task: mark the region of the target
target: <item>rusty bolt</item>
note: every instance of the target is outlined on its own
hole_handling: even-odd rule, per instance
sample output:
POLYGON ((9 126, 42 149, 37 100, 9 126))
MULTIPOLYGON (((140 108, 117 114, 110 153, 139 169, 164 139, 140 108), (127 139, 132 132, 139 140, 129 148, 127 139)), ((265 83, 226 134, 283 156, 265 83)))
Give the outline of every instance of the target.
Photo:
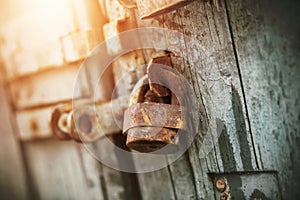
POLYGON ((58 120, 58 124, 57 122, 58 127, 61 131, 65 133, 69 133, 70 131, 70 129, 68 125, 67 120, 69 113, 65 113, 61 114, 61 115, 58 120))
POLYGON ((224 192, 226 188, 226 184, 224 180, 225 179, 220 179, 218 180, 217 180, 215 185, 219 192, 224 192))
POLYGON ((53 110, 52 115, 51 113, 50 125, 53 132, 58 138, 62 140, 66 140, 71 139, 69 132, 69 128, 67 124, 66 119, 72 108, 71 104, 58 104, 53 110))

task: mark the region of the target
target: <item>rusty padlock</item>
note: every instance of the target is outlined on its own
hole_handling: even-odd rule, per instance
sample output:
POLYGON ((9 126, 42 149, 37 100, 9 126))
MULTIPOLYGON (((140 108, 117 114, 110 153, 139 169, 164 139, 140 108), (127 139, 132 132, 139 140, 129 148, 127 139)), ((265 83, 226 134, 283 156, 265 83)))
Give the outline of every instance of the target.
POLYGON ((152 59, 147 68, 147 73, 136 85, 130 97, 128 109, 125 111, 124 115, 123 132, 127 137, 126 145, 130 148, 142 152, 153 152, 159 150, 163 150, 162 153, 173 153, 180 149, 180 138, 178 132, 180 129, 182 133, 187 130, 186 111, 184 105, 184 89, 180 80, 172 68, 171 60, 170 56, 163 56, 152 59))

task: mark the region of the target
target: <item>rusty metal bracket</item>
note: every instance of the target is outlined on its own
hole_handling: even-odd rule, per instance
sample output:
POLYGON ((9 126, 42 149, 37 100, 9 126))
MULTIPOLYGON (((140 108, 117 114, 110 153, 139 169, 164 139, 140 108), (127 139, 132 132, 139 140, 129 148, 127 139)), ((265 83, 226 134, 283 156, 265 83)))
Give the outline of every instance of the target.
POLYGON ((162 14, 167 13, 186 5, 195 0, 155 0, 151 1, 147 0, 136 0, 138 9, 139 10, 141 19, 143 19, 152 18, 162 14))
POLYGON ((136 8, 137 7, 136 2, 135 0, 118 0, 120 4, 126 8, 136 8))
POLYGON ((50 125, 53 133, 60 139, 63 140, 67 140, 71 139, 71 136, 69 135, 70 129, 68 126, 67 121, 68 116, 72 109, 72 108, 71 104, 62 104, 55 107, 52 113, 50 121, 50 125))
POLYGON ((104 136, 118 134, 121 132, 121 126, 123 122, 123 114, 128 105, 129 96, 123 96, 108 102, 94 105, 90 103, 85 103, 74 108, 72 108, 71 104, 65 104, 59 105, 53 110, 50 122, 53 133, 61 140, 67 140, 72 139, 78 142, 93 142, 99 139, 104 136))

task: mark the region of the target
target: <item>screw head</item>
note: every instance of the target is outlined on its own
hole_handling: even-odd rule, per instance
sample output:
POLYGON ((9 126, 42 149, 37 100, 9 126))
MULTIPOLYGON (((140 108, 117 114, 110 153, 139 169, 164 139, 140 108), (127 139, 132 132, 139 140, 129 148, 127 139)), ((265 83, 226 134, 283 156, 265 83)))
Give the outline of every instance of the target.
POLYGON ((226 184, 224 180, 222 179, 218 179, 220 180, 217 180, 215 184, 217 189, 218 189, 219 192, 224 192, 226 188, 226 184))

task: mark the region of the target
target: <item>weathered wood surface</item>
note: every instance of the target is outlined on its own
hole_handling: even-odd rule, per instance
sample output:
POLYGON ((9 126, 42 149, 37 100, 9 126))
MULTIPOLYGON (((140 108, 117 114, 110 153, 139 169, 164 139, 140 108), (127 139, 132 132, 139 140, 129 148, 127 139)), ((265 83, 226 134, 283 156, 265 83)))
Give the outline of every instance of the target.
POLYGON ((14 81, 10 82, 10 89, 12 101, 16 110, 29 108, 32 107, 43 106, 70 100, 74 97, 77 98, 90 95, 90 92, 88 82, 86 76, 82 72, 79 76, 78 73, 80 63, 75 63, 77 64, 67 65, 64 67, 56 69, 55 68, 45 72, 23 77, 14 81), (74 91, 74 85, 76 81, 81 84, 80 91, 74 91))
MULTIPOLYGON (((1 187, 1 197, 13 197, 13 199, 23 199, 27 197, 26 189, 29 188, 29 199, 117 199, 124 198, 124 190, 121 173, 101 165, 82 148, 73 141, 65 142, 54 140, 27 142, 22 145, 28 177, 25 181, 22 155, 19 155, 18 141, 14 140, 12 131, 7 131, 1 146, 7 150, 0 151, 7 154, 0 157, 4 159, 1 163, 8 163, 5 166, 1 165, 1 181, 7 181, 1 187)), ((74 90, 74 84, 78 71, 80 63, 67 64, 62 62, 62 55, 59 38, 57 34, 61 37, 70 32, 75 27, 76 31, 91 29, 101 27, 99 23, 100 18, 98 12, 94 12, 95 16, 89 16, 94 14, 88 9, 96 10, 100 8, 95 4, 96 0, 84 1, 74 1, 74 8, 70 5, 65 6, 68 11, 75 9, 74 16, 63 14, 67 17, 65 21, 71 20, 64 29, 49 33, 55 41, 47 47, 39 47, 38 56, 35 51, 31 54, 22 52, 6 62, 8 70, 7 77, 15 79, 9 83, 10 93, 4 94, 1 90, 1 98, 10 94, 16 113, 19 130, 14 130, 15 133, 22 132, 22 137, 26 138, 33 133, 45 136, 51 135, 48 124, 51 106, 62 101, 68 101, 72 99, 74 90), (41 69, 50 65, 63 65, 59 68, 39 71, 41 69), (48 52, 48 48, 57 53, 45 56, 43 52, 48 52), (33 126, 29 125, 31 117, 36 120, 33 126), (62 32, 67 29, 72 29, 66 32, 62 32)), ((87 96, 94 93, 90 81, 90 74, 96 74, 94 69, 104 71, 94 62, 90 64, 87 76, 83 73, 79 82, 80 88, 77 97, 87 96)), ((112 87, 108 87, 107 82, 113 82, 110 70, 100 84, 101 90, 105 81, 105 91, 98 92, 97 100, 106 101, 110 99, 112 87)), ((64 55, 66 61, 74 61, 82 58, 82 52, 76 52, 84 44, 79 44, 68 54, 64 55)), ((28 47, 34 46, 28 38, 29 33, 21 37, 27 39, 28 47)), ((11 25, 8 32, 14 30, 20 20, 11 25)), ((87 36, 86 41, 94 44, 93 37, 87 36)), ((5 109, 1 116, 8 120, 9 118, 5 109)), ((72 2, 67 0, 60 3, 66 5, 72 2)), ((1 125, 1 131, 11 127, 6 125, 3 130, 1 125)), ((10 51, 3 55, 15 53, 10 51)), ((29 20, 26 17, 23 21, 29 20)), ((41 34, 42 39, 45 36, 41 34)), ((53 14, 49 7, 49 11, 53 14)), ((54 9, 58 12, 62 11, 54 9)))
POLYGON ((54 66, 61 66, 65 61, 76 60, 88 53, 85 49, 89 50, 94 47, 96 42, 103 39, 102 33, 98 33, 97 38, 93 37, 82 39, 87 43, 78 45, 79 41, 77 38, 76 48, 85 52, 77 52, 69 46, 69 53, 64 55, 66 49, 62 48, 64 44, 61 39, 73 35, 77 33, 95 29, 99 29, 104 22, 97 0, 56 0, 49 2, 41 2, 37 0, 19 1, 21 0, 13 0, 9 2, 1 2, 0 7, 3 8, 0 14, 0 19, 2 22, 0 26, 0 34, 2 39, 0 51, 3 56, 5 66, 7 70, 7 78, 9 79, 39 71, 42 69, 48 69, 54 66))
POLYGON ((103 175, 103 171, 101 170, 103 166, 93 157, 92 157, 82 144, 79 148, 79 152, 84 175, 87 183, 88 191, 88 198, 92 200, 105 200, 106 196, 105 185, 108 185, 101 178, 103 175))
POLYGON ((20 144, 15 138, 15 132, 14 125, 11 120, 13 116, 8 102, 6 94, 2 85, 0 87, 0 105, 1 109, 0 120, 0 130, 1 134, 0 147, 0 164, 1 162, 0 171, 0 195, 2 199, 30 199, 28 195, 28 189, 26 172, 25 167, 23 162, 22 151, 20 144))
POLYGON ((44 4, 35 0, 31 0, 26 2, 17 0, 13 0, 8 3, 2 1, 0 7, 3 8, 0 16, 2 23, 0 28, 1 36, 4 42, 1 46, 1 54, 4 55, 4 63, 7 70, 7 78, 13 78, 25 74, 35 72, 42 68, 59 65, 63 63, 63 57, 60 44, 59 37, 66 34, 73 29, 72 9, 70 0, 54 1, 50 4, 44 4), (56 10, 57 15, 53 16, 53 10, 56 10), (61 19, 62 13, 65 17, 61 19), (34 34, 31 30, 35 30, 34 34), (14 6, 18 5, 17 8, 14 6))
MULTIPOLYGON (((242 92, 240 82, 227 20, 224 2, 220 2, 216 5, 209 2, 205 3, 200 1, 195 1, 187 6, 164 16, 163 23, 164 27, 170 29, 178 31, 183 33, 199 42, 199 44, 192 43, 183 38, 179 40, 168 35, 165 38, 167 39, 169 50, 176 52, 181 52, 179 56, 184 57, 184 62, 180 70, 190 81, 199 100, 202 104, 200 108, 202 128, 196 138, 194 143, 189 151, 190 163, 191 161, 198 199, 214 199, 213 184, 209 179, 207 172, 240 171, 256 169, 256 160, 252 145, 251 137, 246 119, 244 103, 242 99, 242 92), (225 138, 219 140, 219 145, 214 146, 210 144, 216 141, 223 128, 222 134, 226 134, 225 138), (224 147, 224 143, 229 145, 234 150, 230 152, 222 152, 224 147), (204 136, 214 137, 208 139, 208 143, 202 143, 204 136), (210 130, 220 132, 214 134, 210 130)), ((173 174, 177 174, 176 170, 173 174)))
POLYGON ((89 185, 84 174, 78 150, 78 145, 71 141, 70 142, 66 142, 51 140, 48 141, 24 143, 25 156, 29 171, 29 175, 32 186, 31 191, 33 191, 32 198, 39 199, 84 199, 89 197, 90 193, 88 189, 89 185))
POLYGON ((72 33, 62 37, 60 41, 61 41, 61 44, 65 63, 66 62, 73 62, 78 61, 87 57, 90 53, 99 43, 103 41, 103 37, 102 32, 98 26, 96 29, 81 31, 72 33))
POLYGON ((16 125, 18 130, 18 138, 22 140, 22 141, 26 141, 38 139, 44 139, 49 138, 53 136, 50 125, 49 121, 51 117, 51 114, 53 110, 53 107, 48 107, 44 108, 40 108, 32 110, 22 111, 17 111, 15 114, 16 125))
MULTIPOLYGON (((180 199, 189 197, 191 199, 196 199, 196 192, 194 186, 193 175, 192 170, 188 161, 185 156, 169 166, 166 167, 157 171, 147 173, 143 174, 138 174, 138 178, 140 183, 141 192, 143 199, 180 199), (148 184, 149 180, 154 184, 148 184), (165 178, 159 178, 163 176, 165 178), (160 187, 163 185, 165 187, 160 187)), ((159 21, 153 19, 141 20, 138 19, 137 22, 140 28, 147 27, 163 27, 163 25, 159 23, 159 21)), ((154 47, 158 47, 159 50, 160 43, 166 43, 165 37, 160 37, 160 34, 163 34, 163 32, 154 32, 156 41, 152 41, 154 47)), ((159 53, 154 50, 148 49, 144 49, 144 56, 146 60, 146 63, 148 63, 154 55, 159 55, 159 53)), ((140 35, 141 41, 147 40, 147 37, 140 35)), ((168 163, 168 160, 165 161, 168 163)), ((146 42, 149 44, 150 42, 146 42)), ((138 18, 140 17, 137 15, 138 18)))
POLYGON ((240 68, 245 94, 251 127, 256 151, 259 158, 259 168, 262 170, 274 170, 278 171, 279 183, 283 199, 295 199, 299 197, 300 173, 299 174, 300 158, 300 128, 299 124, 300 108, 299 102, 300 98, 299 37, 300 33, 299 24, 299 3, 290 1, 243 1, 235 0, 233 1, 225 1, 228 5, 228 11, 236 50, 237 58, 240 68))
MULTIPOLYGON (((220 0, 212 2, 196 1, 175 11, 151 20, 138 21, 138 27, 162 27, 178 31, 196 40, 192 43, 186 38, 177 38, 171 35, 166 35, 153 42, 155 47, 160 40, 168 44, 169 50, 177 53, 184 60, 176 67, 190 81, 200 104, 200 130, 188 152, 171 165, 158 171, 137 175, 141 196, 134 194, 134 190, 125 185, 132 177, 109 168, 97 162, 81 147, 74 143, 49 140, 40 142, 24 143, 24 151, 29 174, 28 185, 32 198, 113 199, 128 199, 133 196, 144 199, 219 199, 220 194, 214 189, 214 184, 210 178, 212 174, 273 170, 278 173, 279 188, 283 199, 296 199, 299 195, 298 187, 300 178, 298 170, 300 162, 299 111, 299 55, 298 29, 286 26, 287 18, 295 20, 293 6, 289 15, 284 10, 281 14, 282 22, 271 14, 275 11, 264 1, 239 1, 220 0), (286 36, 285 28, 290 30, 286 36), (214 134, 210 131, 218 131, 214 134)), ((7 169, 1 166, 1 176, 7 176, 15 190, 20 191, 20 198, 27 195, 25 185, 15 185, 16 181, 26 181, 17 142, 13 140, 11 133, 0 147, 6 148, 6 142, 15 149, 9 152, 13 158, 14 166, 19 166, 20 180, 14 180, 15 176, 7 169)), ((53 102, 52 96, 58 100, 65 96, 55 97, 55 92, 50 93, 42 104, 53 102)), ((154 51, 144 50, 144 56, 147 63, 155 53, 154 51)), ((114 152, 104 145, 96 148, 100 151, 114 152)), ((99 98, 102 102, 111 97, 100 93, 99 98)), ((86 70, 94 80, 93 68, 86 70)), ((118 159, 115 154, 108 154, 116 163, 118 159)), ((20 108, 29 106, 25 101, 20 108)), ((283 3, 283 7, 288 8, 288 3, 283 3)), ((296 20, 290 23, 296 27, 296 20)), ((35 93, 38 98, 43 93, 35 93)), ((86 91, 91 90, 91 83, 86 91)), ((35 100, 34 105, 41 104, 35 100)))
MULTIPOLYGON (((125 199, 125 189, 122 183, 122 176, 121 172, 104 165, 101 165, 102 176, 101 179, 106 182, 105 189, 105 198, 108 199, 112 200, 121 199, 125 199)), ((112 163, 116 163, 118 162, 115 154, 114 153, 114 146, 109 144, 108 143, 99 141, 95 145, 96 150, 93 151, 95 152, 105 156, 106 158, 104 159, 109 159, 112 163)))

